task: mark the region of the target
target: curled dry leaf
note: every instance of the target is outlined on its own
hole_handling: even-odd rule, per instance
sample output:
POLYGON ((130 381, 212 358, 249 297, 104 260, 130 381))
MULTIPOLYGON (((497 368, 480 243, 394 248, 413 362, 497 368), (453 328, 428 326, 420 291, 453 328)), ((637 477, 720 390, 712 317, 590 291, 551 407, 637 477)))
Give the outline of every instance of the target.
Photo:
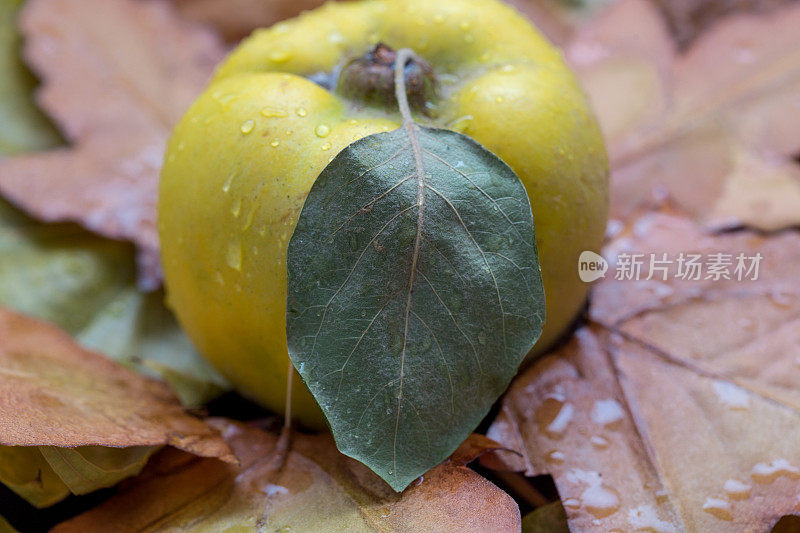
POLYGON ((454 531, 462 532, 519 531, 520 519, 516 503, 504 492, 458 462, 449 461, 437 466, 401 494, 396 494, 387 484, 361 464, 342 455, 329 435, 294 435, 292 447, 282 466, 273 460, 277 436, 224 419, 215 422, 241 461, 241 468, 215 461, 196 459, 169 449, 156 457, 139 478, 106 503, 57 527, 56 532, 137 531, 145 529, 182 531, 199 529, 216 531, 258 527, 265 530, 318 531, 454 531))
POLYGON ((25 56, 33 70, 43 79, 36 99, 61 129, 71 146, 0 160, 0 193, 43 221, 75 221, 104 236, 134 241, 140 249, 141 285, 153 289, 159 284, 158 247, 155 227, 157 186, 165 142, 171 128, 205 84, 213 68, 222 55, 222 47, 214 35, 179 18, 171 5, 162 1, 140 2, 132 0, 29 0, 21 12, 20 24, 25 37, 25 56))
POLYGON ((800 150, 800 49, 797 29, 800 25, 800 5, 794 3, 773 11, 756 14, 738 14, 725 18, 700 37, 686 53, 678 53, 663 16, 652 2, 641 0, 621 0, 578 33, 566 52, 595 106, 609 144, 614 170, 612 181, 612 218, 624 219, 666 196, 707 227, 715 229, 742 225, 769 231, 800 224, 800 167, 795 159, 800 150))
POLYGON ((653 0, 662 10, 669 23, 670 28, 676 40, 681 47, 686 47, 705 30, 721 18, 736 12, 764 11, 794 0, 740 0, 736 1, 724 0, 653 0))
POLYGON ((795 283, 800 257, 800 234, 794 230, 767 237, 749 230, 709 237, 693 221, 668 213, 647 213, 611 242, 604 253, 611 261, 621 253, 667 253, 673 259, 678 253, 763 255, 757 280, 686 281, 675 278, 675 266, 656 280, 623 281, 609 278, 597 286, 590 312, 594 324, 579 331, 565 347, 537 363, 513 385, 488 435, 503 445, 523 452, 523 457, 496 453, 492 460, 530 474, 553 473, 572 527, 582 531, 647 528, 656 531, 765 531, 783 515, 800 511, 800 341, 800 294, 795 283))
POLYGON ((0 447, 0 476, 4 482, 37 505, 46 505, 59 500, 69 492, 82 493, 113 484, 123 477, 137 473, 157 446, 171 445, 201 456, 235 461, 228 447, 216 431, 201 421, 185 413, 177 399, 166 385, 129 370, 102 356, 80 348, 64 333, 55 327, 0 308, 0 447))

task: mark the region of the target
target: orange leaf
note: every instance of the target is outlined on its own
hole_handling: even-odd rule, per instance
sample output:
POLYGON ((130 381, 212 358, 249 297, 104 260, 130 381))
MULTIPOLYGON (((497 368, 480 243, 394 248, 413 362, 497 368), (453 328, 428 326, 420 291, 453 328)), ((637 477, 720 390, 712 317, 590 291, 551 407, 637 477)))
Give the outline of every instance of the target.
POLYGON ((431 531, 486 532, 520 531, 520 516, 516 503, 505 493, 471 470, 454 462, 447 462, 434 468, 401 494, 397 494, 383 481, 361 464, 342 455, 329 435, 294 435, 292 448, 282 466, 273 461, 277 436, 231 421, 217 420, 216 424, 240 459, 241 468, 207 460, 194 460, 176 452, 164 453, 157 457, 133 483, 106 503, 56 528, 56 532, 137 531, 147 528, 184 530, 201 529, 221 531, 234 526, 297 531, 431 531))
POLYGON ((582 531, 602 531, 651 527, 655 531, 765 531, 783 515, 797 512, 800 489, 800 363, 800 294, 795 279, 800 259, 800 235, 795 231, 769 236, 747 231, 709 237, 693 221, 667 213, 648 213, 620 232, 603 253, 612 260, 622 253, 666 254, 673 259, 680 252, 704 254, 719 253, 763 255, 757 280, 684 280, 675 278, 675 263, 665 277, 625 281, 613 279, 614 265, 594 292, 590 315, 595 324, 580 330, 565 347, 538 362, 514 383, 488 436, 501 444, 524 453, 522 457, 494 452, 504 466, 531 474, 552 473, 572 527, 582 531))
POLYGON ((0 446, 44 446, 73 447, 94 445, 112 447, 152 446, 169 444, 197 455, 235 461, 228 447, 215 430, 183 410, 177 398, 166 385, 125 368, 101 355, 82 349, 63 332, 55 327, 0 308, 0 437, 0 446))
POLYGON ((222 47, 215 35, 178 18, 172 6, 165 2, 139 2, 132 0, 29 0, 21 12, 20 25, 26 38, 25 55, 31 67, 43 80, 36 99, 67 137, 70 147, 0 160, 0 193, 35 216, 47 221, 76 221, 104 236, 135 241, 140 249, 140 270, 145 287, 154 288, 158 283, 158 245, 155 225, 157 186, 166 138, 172 127, 206 83, 210 73, 222 55, 222 47))
POLYGON ((797 29, 800 25, 800 5, 790 4, 784 8, 761 14, 739 14, 725 18, 702 35, 687 52, 679 54, 659 10, 646 0, 621 0, 599 18, 581 30, 568 48, 567 54, 595 106, 608 141, 614 170, 612 174, 612 218, 624 219, 667 198, 710 230, 743 225, 767 231, 800 225, 800 167, 794 159, 800 151, 800 49, 797 45, 797 29))

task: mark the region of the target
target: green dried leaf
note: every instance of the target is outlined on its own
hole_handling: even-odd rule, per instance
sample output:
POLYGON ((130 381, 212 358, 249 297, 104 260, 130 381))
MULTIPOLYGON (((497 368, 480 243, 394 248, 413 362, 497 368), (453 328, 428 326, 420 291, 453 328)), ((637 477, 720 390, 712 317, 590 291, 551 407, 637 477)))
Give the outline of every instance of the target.
POLYGON ((148 461, 149 457, 160 448, 156 446, 136 446, 125 448, 112 448, 100 446, 85 446, 74 448, 67 448, 51 446, 39 446, 39 450, 49 465, 73 494, 88 494, 99 488, 112 486, 123 479, 138 474, 148 461))
POLYGON ((139 473, 153 453, 161 448, 154 446, 137 446, 126 448, 113 448, 98 446, 84 446, 73 448, 67 448, 51 446, 28 447, 18 446, 0 446, 0 480, 13 491, 38 508, 47 507, 60 501, 70 494, 86 494, 98 489, 112 486, 124 479, 139 473))
POLYGON ((541 332, 545 306, 530 205, 523 184, 504 162, 464 134, 409 124, 399 130, 369 136, 348 146, 327 166, 310 190, 288 249, 287 335, 290 357, 327 417, 340 450, 370 467, 397 491, 447 457, 470 434, 506 387, 541 332))
POLYGON ((67 497, 70 493, 69 489, 57 474, 50 467, 41 452, 39 447, 20 447, 0 446, 0 482, 36 507, 46 507, 56 503, 67 497))
POLYGON ((19 56, 20 36, 16 28, 16 13, 23 0, 0 0, 0 154, 12 154, 32 150, 42 150, 60 144, 60 138, 51 124, 35 106, 31 94, 35 84, 35 80, 22 63, 19 56))
POLYGON ((556 501, 538 508, 524 516, 522 520, 522 533, 569 533, 569 526, 568 528, 566 513, 561 501, 556 501))
POLYGON ((0 305, 53 323, 64 329, 86 347, 104 354, 147 374, 162 377, 172 385, 185 405, 196 406, 216 396, 227 386, 225 381, 200 357, 163 303, 163 292, 144 294, 136 289, 134 250, 131 245, 99 238, 73 225, 63 224, 40 224, 26 217, 0 200, 0 305))

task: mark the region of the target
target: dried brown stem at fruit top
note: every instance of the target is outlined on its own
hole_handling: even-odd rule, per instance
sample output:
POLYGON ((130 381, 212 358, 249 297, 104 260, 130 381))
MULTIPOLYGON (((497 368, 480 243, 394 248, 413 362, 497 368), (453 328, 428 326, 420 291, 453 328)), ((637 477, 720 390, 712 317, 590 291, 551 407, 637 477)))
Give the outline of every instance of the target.
MULTIPOLYGON (((352 60, 344 66, 339 76, 337 91, 348 99, 379 107, 392 108, 396 105, 394 72, 398 52, 380 42, 374 48, 363 55, 352 60)), ((424 113, 428 102, 432 101, 436 94, 436 79, 431 65, 421 57, 415 56, 404 65, 406 92, 411 108, 424 113)))

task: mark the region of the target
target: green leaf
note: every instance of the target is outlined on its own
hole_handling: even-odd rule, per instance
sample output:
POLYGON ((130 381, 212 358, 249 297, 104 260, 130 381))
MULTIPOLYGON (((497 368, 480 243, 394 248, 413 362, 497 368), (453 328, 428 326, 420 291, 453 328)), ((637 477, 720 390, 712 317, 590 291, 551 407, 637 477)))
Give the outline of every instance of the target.
POLYGON ((0 446, 0 480, 12 490, 35 506, 42 508, 57 503, 70 494, 85 494, 101 488, 113 486, 121 480, 137 474, 141 471, 152 454, 161 449, 156 446, 137 446, 125 448, 114 448, 98 446, 84 446, 73 448, 66 448, 51 446, 28 447, 16 446, 0 446))
POLYGON ((161 448, 156 446, 136 446, 124 448, 114 448, 99 446, 85 446, 74 448, 67 448, 51 446, 39 446, 39 450, 49 465, 74 495, 86 494, 98 489, 111 486, 128 477, 138 474, 146 464, 151 455, 161 448))
POLYGON ((56 503, 67 497, 70 493, 69 489, 57 474, 50 468, 39 447, 20 447, 0 446, 0 482, 36 507, 46 507, 56 503))
POLYGON ((477 425, 513 377, 523 359, 542 331, 545 303, 537 255, 531 209, 523 184, 505 163, 470 138, 452 131, 422 127, 410 122, 396 131, 371 135, 348 146, 323 170, 307 197, 288 249, 287 335, 290 357, 327 417, 340 450, 370 467, 398 491, 452 453, 477 425))
POLYGON ((134 246, 97 237, 74 225, 66 224, 41 224, 27 218, 0 200, 0 305, 53 323, 63 328, 87 348, 100 352, 144 373, 161 377, 169 382, 186 406, 197 406, 216 396, 228 385, 198 354, 163 303, 163 292, 144 294, 136 289, 134 246))
POLYGON ((524 516, 522 522, 522 533, 569 533, 569 529, 567 521, 566 512, 560 500, 538 508, 524 516))
POLYGON ((0 0, 0 154, 12 154, 32 150, 46 149, 60 144, 60 137, 51 124, 33 103, 32 91, 36 81, 24 66, 19 56, 21 38, 16 28, 16 14, 22 0, 0 0))

